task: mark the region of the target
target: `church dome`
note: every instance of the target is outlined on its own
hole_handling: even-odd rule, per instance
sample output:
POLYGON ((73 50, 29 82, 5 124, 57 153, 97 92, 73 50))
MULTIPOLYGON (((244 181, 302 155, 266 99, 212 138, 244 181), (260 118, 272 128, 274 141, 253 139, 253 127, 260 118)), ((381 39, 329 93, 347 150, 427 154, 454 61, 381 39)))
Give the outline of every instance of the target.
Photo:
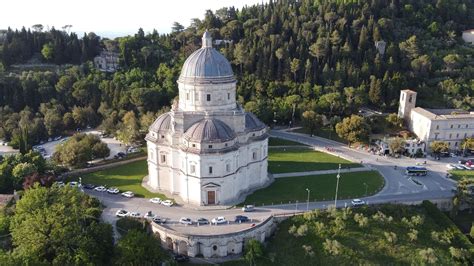
POLYGON ((223 142, 231 140, 235 138, 236 136, 234 132, 228 125, 221 121, 217 119, 204 119, 194 124, 185 132, 184 137, 187 141, 200 143, 203 142, 223 142))
POLYGON ((223 83, 235 83, 236 81, 229 61, 220 53, 212 47, 212 39, 209 32, 206 31, 202 38, 202 47, 190 55, 185 62, 182 68, 178 82, 195 84, 206 83, 218 84, 223 83))
POLYGON ((245 129, 248 131, 257 131, 265 128, 267 126, 262 122, 252 113, 245 112, 245 129))
POLYGON ((169 113, 166 113, 159 116, 150 127, 149 130, 153 132, 158 132, 169 131, 171 128, 171 117, 169 113))

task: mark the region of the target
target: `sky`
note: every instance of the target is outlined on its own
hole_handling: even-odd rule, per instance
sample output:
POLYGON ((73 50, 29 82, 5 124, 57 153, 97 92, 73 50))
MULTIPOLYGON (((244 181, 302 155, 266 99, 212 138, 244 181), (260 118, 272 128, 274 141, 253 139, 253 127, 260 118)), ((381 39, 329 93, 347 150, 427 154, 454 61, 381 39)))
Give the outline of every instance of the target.
POLYGON ((2 10, 0 17, 0 29, 30 27, 35 24, 41 24, 45 27, 53 27, 60 29, 65 25, 72 25, 71 31, 80 33, 93 31, 99 35, 107 37, 113 37, 136 33, 141 26, 146 33, 156 29, 161 33, 170 33, 172 23, 176 21, 187 27, 193 17, 203 19, 205 11, 209 9, 214 11, 220 8, 233 6, 239 9, 243 6, 266 2, 266 0, 150 0, 34 0, 7 0, 1 2, 2 10))

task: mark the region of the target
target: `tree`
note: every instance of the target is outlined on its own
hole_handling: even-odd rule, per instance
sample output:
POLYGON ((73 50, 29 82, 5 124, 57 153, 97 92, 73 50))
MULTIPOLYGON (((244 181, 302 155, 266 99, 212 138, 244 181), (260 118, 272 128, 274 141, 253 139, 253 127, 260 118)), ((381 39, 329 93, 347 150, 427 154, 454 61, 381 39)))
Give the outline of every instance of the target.
POLYGON ((26 190, 22 198, 17 202, 15 213, 11 222, 11 232, 14 248, 13 253, 14 257, 21 258, 25 261, 30 261, 34 264, 74 265, 97 264, 108 264, 113 251, 113 245, 112 228, 110 224, 100 223, 101 207, 100 202, 75 188, 54 186, 50 188, 45 188, 37 185, 30 189, 26 190))
POLYGON ((437 262, 438 260, 438 259, 435 252, 432 248, 428 248, 426 249, 422 249, 418 252, 420 259, 422 262, 426 262, 430 264, 433 264, 437 262))
POLYGON ((65 165, 72 168, 77 168, 84 167, 88 161, 98 158, 104 158, 110 156, 110 150, 105 143, 102 142, 98 136, 90 134, 75 134, 63 144, 56 147, 56 151, 53 155, 53 159, 57 162, 65 165))
POLYGON ((131 230, 118 241, 116 255, 114 261, 116 265, 159 265, 166 260, 167 256, 165 252, 161 249, 160 240, 146 234, 145 232, 136 230, 131 230))
POLYGON ((432 152, 436 155, 438 155, 442 153, 448 152, 449 148, 449 144, 447 142, 441 141, 434 141, 430 143, 430 148, 432 152))
POLYGON ((367 141, 369 136, 370 131, 370 127, 367 123, 363 117, 356 115, 352 115, 351 117, 347 117, 343 119, 340 123, 336 124, 336 132, 338 136, 348 141, 349 146, 351 143, 367 141))
POLYGON ((396 113, 390 113, 386 118, 387 123, 388 121, 389 126, 395 129, 398 129, 403 127, 403 119, 399 117, 398 116, 396 113))
POLYGON ((137 119, 134 112, 130 111, 126 113, 122 119, 122 124, 120 129, 118 132, 118 138, 125 143, 129 144, 135 142, 139 137, 139 131, 140 127, 137 119))
POLYGON ((42 49, 41 52, 42 55, 45 60, 50 61, 53 57, 54 53, 54 49, 51 43, 46 43, 48 44, 44 44, 42 49))
POLYGON ((24 177, 28 175, 30 175, 37 172, 37 169, 35 165, 31 163, 25 162, 24 163, 20 163, 15 166, 12 171, 12 175, 14 179, 14 185, 15 187, 19 187, 23 182, 24 177))
POLYGON ((55 179, 56 178, 52 175, 48 174, 40 174, 36 172, 33 173, 24 177, 23 185, 23 189, 26 190, 35 186, 35 184, 40 184, 41 186, 50 187, 54 183, 55 179))
POLYGON ((316 128, 321 127, 322 125, 323 120, 321 115, 316 114, 316 112, 309 110, 310 111, 305 111, 302 115, 302 121, 304 126, 309 129, 310 133, 312 136, 316 128))
POLYGON ((335 256, 337 256, 341 254, 343 250, 343 246, 342 245, 339 241, 335 240, 326 239, 323 245, 324 250, 329 254, 335 256))
POLYGON ((388 145, 389 143, 389 148, 392 155, 398 155, 402 154, 405 150, 405 143, 406 143, 404 139, 399 137, 395 137, 395 138, 390 139, 388 145))
POLYGON ((184 26, 177 22, 173 22, 172 27, 172 33, 178 33, 183 31, 184 30, 184 26))
POLYGON ((294 80, 296 83, 297 75, 298 70, 299 72, 300 66, 300 60, 296 58, 293 58, 290 64, 290 70, 293 74, 294 80))
POLYGON ((256 261, 263 256, 263 251, 262 244, 258 241, 254 239, 250 239, 245 246, 246 248, 245 255, 245 259, 249 265, 256 265, 256 261))

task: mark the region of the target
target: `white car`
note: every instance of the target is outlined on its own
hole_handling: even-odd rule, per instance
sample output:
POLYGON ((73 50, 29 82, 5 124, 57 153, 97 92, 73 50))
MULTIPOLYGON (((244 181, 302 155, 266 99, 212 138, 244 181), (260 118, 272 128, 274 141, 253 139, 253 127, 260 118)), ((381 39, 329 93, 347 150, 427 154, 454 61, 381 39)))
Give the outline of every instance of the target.
POLYGON ((73 187, 77 187, 79 184, 79 183, 75 181, 71 181, 70 183, 69 181, 69 186, 73 187))
POLYGON ((360 206, 365 204, 365 202, 363 200, 359 199, 353 199, 351 202, 352 206, 360 206))
POLYGON ((134 197, 134 193, 131 191, 128 191, 121 193, 121 195, 128 198, 132 198, 134 197))
POLYGON ((122 210, 118 210, 116 213, 116 216, 119 217, 125 217, 129 215, 129 214, 126 210, 120 209, 122 210))
POLYGON ((159 218, 159 217, 155 215, 156 216, 152 218, 152 220, 153 222, 158 224, 162 224, 166 223, 166 219, 164 218, 159 218))
POLYGON ((151 198, 149 201, 149 202, 157 204, 160 204, 161 203, 161 199, 156 197, 155 198, 151 198))
POLYGON ((169 207, 173 206, 174 202, 173 204, 173 201, 169 200, 164 200, 166 201, 162 201, 161 204, 169 207))
POLYGON ((107 188, 104 186, 97 186, 99 187, 95 187, 94 190, 99 192, 103 192, 107 191, 107 188))
POLYGON ((227 219, 226 221, 225 217, 215 217, 217 218, 213 218, 211 221, 212 224, 222 224, 227 223, 227 219))
POLYGON ((107 188, 107 192, 113 194, 117 194, 121 191, 117 188, 113 187, 108 189, 107 188))
POLYGON ((244 205, 246 206, 242 207, 242 211, 247 212, 253 212, 255 209, 254 205, 244 205))
POLYGON ((63 181, 56 181, 55 184, 59 187, 64 187, 65 185, 63 181))
POLYGON ((447 169, 451 170, 456 169, 455 165, 451 164, 448 164, 446 165, 447 169))
POLYGON ((180 217, 179 223, 188 225, 192 225, 193 223, 191 219, 190 218, 182 217, 181 219, 180 217))
POLYGON ((131 212, 130 211, 129 216, 135 218, 140 218, 140 213, 136 212, 131 212))

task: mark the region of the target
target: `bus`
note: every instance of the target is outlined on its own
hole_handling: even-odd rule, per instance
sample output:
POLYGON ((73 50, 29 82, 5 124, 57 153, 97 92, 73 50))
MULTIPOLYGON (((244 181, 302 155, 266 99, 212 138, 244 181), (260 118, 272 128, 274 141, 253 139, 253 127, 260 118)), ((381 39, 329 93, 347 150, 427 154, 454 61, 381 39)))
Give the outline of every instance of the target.
POLYGON ((406 170, 406 175, 411 176, 426 176, 428 172, 428 170, 424 167, 415 166, 413 167, 407 167, 406 170))

